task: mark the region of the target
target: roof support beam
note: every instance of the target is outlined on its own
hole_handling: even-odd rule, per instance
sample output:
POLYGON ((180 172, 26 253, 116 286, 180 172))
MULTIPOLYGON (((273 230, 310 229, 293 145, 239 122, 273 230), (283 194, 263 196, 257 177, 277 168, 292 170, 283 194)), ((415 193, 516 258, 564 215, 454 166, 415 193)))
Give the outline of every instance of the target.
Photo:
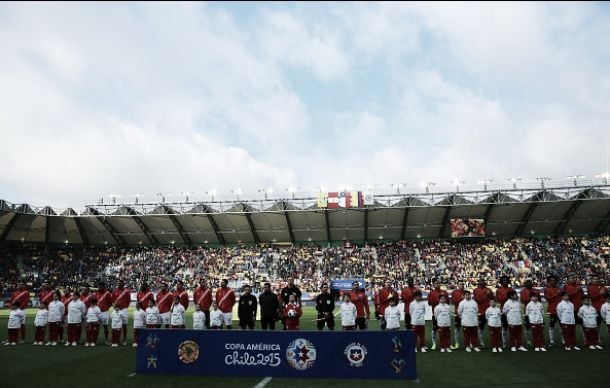
POLYGON ((82 243, 85 245, 89 245, 89 241, 87 236, 80 221, 78 217, 75 217, 71 219, 73 219, 76 225, 80 235, 82 243))
POLYGON ((330 242, 331 240, 331 236, 329 218, 329 212, 328 210, 324 210, 325 220, 326 227, 327 241, 330 242))
POLYGON ((406 236, 408 220, 408 217, 410 209, 409 207, 405 207, 404 210, 402 226, 401 234, 401 238, 402 240, 406 240, 406 236))
POLYGON ((19 215, 19 213, 14 212, 12 217, 9 221, 5 226, 0 235, 0 243, 2 243, 6 238, 10 232, 14 225, 19 215))
POLYGON ((170 214, 169 218, 172 222, 176 228, 180 235, 184 243, 188 245, 192 245, 192 242, 190 238, 186 233, 184 229, 178 220, 176 216, 170 214))
POLYGON ((574 201, 555 228, 554 233, 556 235, 562 235, 567 225, 570 221, 575 213, 584 201, 578 200, 579 201, 574 201))
POLYGON ((295 242, 295 239, 293 230, 288 211, 287 210, 288 207, 286 202, 282 200, 282 206, 284 210, 283 212, 285 217, 289 234, 290 239, 292 244, 296 243, 295 242))
POLYGON ((50 238, 50 218, 49 216, 45 216, 45 239, 44 241, 45 245, 49 244, 50 238))
POLYGON ((252 221, 251 214, 250 212, 246 211, 245 205, 242 204, 243 210, 245 211, 245 215, 250 228, 251 233, 256 244, 259 244, 260 240, 257 232, 252 221))
POLYGON ((149 242, 153 244, 158 245, 159 243, 155 236, 151 233, 150 229, 146 226, 139 216, 134 216, 133 218, 136 223, 139 226, 143 233, 149 241, 149 242))
POLYGON ((213 211, 208 205, 203 205, 204 207, 205 214, 212 227, 219 244, 223 245, 226 243, 225 242, 224 238, 220 232, 217 224, 214 219, 212 215, 213 211))
POLYGON ((525 228, 529 222, 533 213, 538 205, 539 202, 532 202, 528 208, 522 219, 517 227, 516 231, 515 232, 515 236, 523 236, 523 232, 525 228))
POLYGON ((364 210, 364 240, 367 241, 368 241, 368 213, 369 211, 366 207, 364 210))
POLYGON ((442 224, 439 233, 438 238, 440 239, 444 238, 445 233, 447 225, 449 221, 451 206, 446 206, 445 208, 445 212, 443 218, 442 224))
POLYGON ((108 221, 104 215, 99 215, 98 211, 94 209, 90 209, 90 210, 92 214, 96 214, 96 218, 104 227, 113 239, 120 245, 125 245, 125 242, 123 238, 119 235, 118 234, 115 229, 108 221))
MULTIPOLYGON (((610 223, 610 210, 606 215, 598 224, 595 229, 595 232, 598 234, 602 234, 610 223)), ((1 242, 1 238, 0 240, 1 242)))

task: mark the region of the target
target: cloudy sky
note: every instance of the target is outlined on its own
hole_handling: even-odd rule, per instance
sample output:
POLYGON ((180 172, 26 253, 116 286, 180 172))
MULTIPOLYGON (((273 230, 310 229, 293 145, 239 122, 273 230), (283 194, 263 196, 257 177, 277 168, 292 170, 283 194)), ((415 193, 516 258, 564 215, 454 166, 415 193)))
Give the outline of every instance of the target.
POLYGON ((192 199, 209 199, 205 192, 215 188, 221 197, 240 187, 243 197, 260 197, 259 188, 273 187, 276 195, 292 185, 302 192, 315 192, 321 184, 331 191, 347 184, 358 190, 372 184, 381 189, 395 183, 406 183, 406 190, 420 190, 419 183, 433 181, 443 187, 456 177, 473 186, 483 177, 506 183, 507 177, 552 177, 557 182, 577 173, 592 177, 607 170, 610 123, 610 8, 607 3, 567 4, 532 3, 500 4, 292 4, 224 3, 179 5, 141 4, 0 4, 0 198, 16 203, 80 208, 114 192, 124 201, 133 201, 129 194, 140 193, 152 201, 159 192, 171 193, 174 200, 182 199, 180 192, 193 191, 192 199))

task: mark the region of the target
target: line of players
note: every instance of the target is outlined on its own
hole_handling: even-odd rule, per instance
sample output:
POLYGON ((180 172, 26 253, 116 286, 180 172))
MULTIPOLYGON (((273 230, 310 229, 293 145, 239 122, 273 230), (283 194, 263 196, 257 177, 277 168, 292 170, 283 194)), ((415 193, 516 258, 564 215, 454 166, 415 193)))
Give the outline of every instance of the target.
MULTIPOLYGON (((464 289, 463 283, 458 283, 458 288, 451 293, 451 297, 434 281, 426 303, 421 299, 421 291, 414 286, 413 278, 409 278, 400 296, 404 304, 405 324, 406 330, 415 330, 418 351, 426 353, 425 324, 424 318, 427 304, 432 308, 432 350, 436 349, 438 340, 441 352, 449 352, 458 348, 459 330, 463 327, 464 346, 467 352, 478 352, 484 345, 483 339, 485 326, 489 327, 492 351, 499 352, 509 344, 512 351, 528 351, 523 345, 523 329, 524 325, 528 344, 533 344, 535 351, 546 351, 544 339, 544 307, 540 301, 541 295, 532 285, 532 281, 526 281, 519 295, 509 284, 509 277, 501 276, 499 287, 494 294, 482 278, 472 292, 464 289), (450 346, 451 308, 455 309, 454 344, 450 346)), ((549 346, 554 346, 556 323, 560 324, 562 340, 565 350, 580 350, 576 343, 576 325, 582 328, 585 346, 591 349, 602 349, 599 333, 600 323, 605 322, 610 335, 610 296, 607 289, 599 284, 599 277, 593 276, 587 288, 587 297, 575 278, 570 278, 564 288, 558 288, 556 276, 550 276, 543 293, 547 303, 549 346)), ((398 292, 392 288, 392 280, 387 280, 384 287, 378 291, 375 297, 376 314, 380 317, 382 329, 397 329, 402 312, 396 305, 399 299, 398 292)))
MULTIPOLYGON (((97 291, 92 293, 88 287, 82 287, 81 292, 65 290, 63 294, 46 281, 39 293, 40 306, 34 319, 35 333, 34 345, 55 346, 65 341, 65 346, 78 346, 84 327, 86 334, 85 346, 96 346, 101 325, 106 345, 117 346, 122 341, 123 345, 127 345, 128 308, 131 300, 131 290, 126 288, 123 281, 119 281, 116 288, 110 292, 104 283, 99 283, 97 291), (48 339, 45 344, 45 334, 48 330, 48 339)), ((263 330, 275 330, 275 324, 279 319, 286 330, 298 330, 301 314, 301 291, 294 283, 294 279, 288 279, 288 285, 282 289, 280 295, 272 292, 270 283, 265 283, 258 299, 251 293, 251 286, 243 285, 243 294, 239 297, 238 315, 240 329, 254 329, 259 305, 261 310, 261 326, 263 330)), ((137 346, 138 330, 144 328, 185 328, 185 314, 190 301, 183 282, 179 282, 174 292, 169 291, 167 284, 163 284, 156 296, 145 282, 136 295, 136 309, 132 317, 134 324, 134 347, 137 346)), ((228 287, 228 281, 224 278, 215 294, 205 279, 201 279, 200 285, 194 292, 192 301, 196 310, 193 314, 193 329, 232 329, 233 309, 237 299, 234 290, 228 287)), ((25 342, 26 334, 25 310, 20 306, 29 306, 30 292, 21 282, 12 294, 10 302, 12 307, 8 322, 8 338, 5 345, 14 345, 25 342)))
MULTIPOLYGON (((434 282, 426 303, 421 299, 421 294, 410 277, 400 296, 404 304, 405 328, 416 332, 419 351, 425 352, 425 314, 426 304, 433 308, 432 350, 437 347, 437 336, 442 353, 458 348, 459 329, 463 327, 466 351, 479 351, 483 344, 484 327, 488 324, 494 352, 502 351, 509 339, 511 350, 524 350, 522 336, 521 306, 516 292, 508 285, 508 277, 502 277, 495 295, 482 279, 471 294, 460 283, 450 296, 434 282), (455 344, 450 346, 451 316, 449 302, 453 305, 455 319, 454 332, 455 344)), ((48 345, 56 345, 63 340, 63 330, 67 328, 66 345, 76 346, 80 339, 83 325, 86 329, 86 346, 96 346, 100 325, 103 325, 105 342, 110 345, 108 326, 112 328, 112 345, 117 347, 121 337, 126 346, 128 313, 131 291, 120 281, 112 292, 101 282, 96 293, 90 293, 87 286, 79 292, 61 294, 45 283, 39 295, 41 306, 35 319, 35 345, 43 345, 47 325, 49 333, 48 345)), ((561 289, 557 287, 557 279, 551 275, 544 293, 548 303, 550 346, 554 345, 554 328, 558 321, 562 327, 562 337, 566 350, 577 349, 575 341, 575 324, 581 324, 586 344, 590 348, 601 348, 598 329, 602 320, 610 324, 609 303, 603 303, 609 292, 593 277, 588 287, 588 300, 574 278, 561 289)), ((238 309, 239 327, 253 330, 259 304, 261 309, 261 329, 275 330, 275 321, 280 320, 286 330, 299 330, 302 312, 300 304, 301 292, 291 278, 279 295, 272 293, 268 282, 257 300, 249 286, 244 286, 238 309)), ((174 292, 169 291, 166 284, 156 296, 145 283, 137 294, 137 307, 134 313, 134 347, 137 343, 138 328, 184 328, 189 299, 183 283, 179 282, 174 292)), ((203 278, 193 297, 196 311, 193 315, 193 329, 232 329, 232 312, 236 299, 234 290, 230 289, 225 279, 214 295, 203 278)), ((533 288, 531 282, 527 282, 519 295, 525 308, 525 326, 528 343, 533 341, 535 350, 546 351, 543 336, 543 309, 538 291, 533 288)), ((354 281, 352 291, 346 294, 340 311, 342 326, 345 330, 366 329, 370 316, 368 300, 364 291, 354 281)), ((391 280, 387 280, 384 287, 377 292, 375 298, 375 313, 380 320, 382 330, 399 330, 402 312, 398 307, 399 294, 393 289, 391 280)), ((25 339, 25 315, 18 306, 27 305, 30 296, 23 283, 10 297, 13 306, 9 319, 9 344, 16 344, 20 331, 22 343, 25 339)), ((329 292, 328 285, 324 284, 316 299, 317 329, 334 329, 334 299, 329 292)))

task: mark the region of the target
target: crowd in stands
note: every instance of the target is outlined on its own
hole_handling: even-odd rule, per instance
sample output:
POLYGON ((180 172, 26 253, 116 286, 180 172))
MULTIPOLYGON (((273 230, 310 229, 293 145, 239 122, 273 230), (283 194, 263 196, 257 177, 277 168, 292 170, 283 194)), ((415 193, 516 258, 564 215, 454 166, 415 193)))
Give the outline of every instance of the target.
POLYGON ((44 247, 5 244, 0 247, 0 285, 4 292, 14 289, 18 281, 25 282, 30 290, 37 290, 45 279, 60 287, 79 287, 85 283, 93 286, 101 280, 114 285, 118 279, 124 279, 128 288, 137 289, 144 280, 155 289, 165 282, 173 285, 181 279, 188 289, 194 289, 202 275, 214 285, 222 278, 252 284, 255 290, 263 282, 268 281, 279 288, 284 280, 293 276, 303 291, 318 291, 321 283, 340 278, 363 278, 371 284, 381 283, 386 278, 394 279, 396 288, 401 288, 408 277, 416 278, 421 289, 429 288, 433 278, 446 288, 453 288, 459 280, 465 283, 466 288, 474 288, 479 278, 484 278, 493 286, 502 275, 510 277, 510 284, 521 285, 527 279, 532 279, 535 286, 543 286, 548 275, 554 274, 563 283, 569 274, 584 282, 593 274, 599 274, 602 283, 608 284, 610 245, 610 236, 594 237, 558 237, 554 238, 414 241, 384 242, 359 245, 347 243, 337 247, 311 244, 301 245, 272 245, 221 247, 80 247, 76 246, 44 247))

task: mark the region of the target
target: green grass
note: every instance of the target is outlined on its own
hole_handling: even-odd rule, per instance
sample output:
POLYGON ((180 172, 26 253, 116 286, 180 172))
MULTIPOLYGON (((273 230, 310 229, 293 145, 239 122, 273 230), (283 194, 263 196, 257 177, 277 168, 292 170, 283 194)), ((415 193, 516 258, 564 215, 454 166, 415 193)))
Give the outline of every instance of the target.
MULTIPOLYGON (((494 354, 488 348, 480 353, 469 353, 458 351, 451 354, 442 354, 438 352, 417 353, 417 366, 419 383, 406 381, 372 380, 272 379, 266 387, 352 387, 363 388, 381 385, 385 388, 402 387, 409 385, 420 387, 485 387, 490 386, 513 387, 610 387, 610 350, 593 351, 584 348, 581 352, 566 352, 559 347, 544 353, 526 352, 494 354)), ((32 346, 34 331, 33 324, 35 310, 28 311, 27 345, 0 346, 0 371, 2 375, 2 387, 137 387, 199 387, 203 386, 224 387, 254 387, 262 378, 242 378, 191 376, 156 376, 136 375, 129 377, 135 370, 135 349, 130 347, 112 348, 100 345, 94 348, 32 346)), ((314 329, 314 308, 306 308, 300 325, 307 330, 314 329)), ((5 340, 8 310, 1 310, 0 315, 0 340, 5 340)), ((604 346, 610 349, 610 343, 605 326, 603 326, 602 341, 604 346)), ((371 330, 379 330, 378 321, 370 321, 371 330)), ((559 332, 557 328, 555 341, 560 343, 559 332)), ((583 341, 579 335, 579 345, 583 341)))

